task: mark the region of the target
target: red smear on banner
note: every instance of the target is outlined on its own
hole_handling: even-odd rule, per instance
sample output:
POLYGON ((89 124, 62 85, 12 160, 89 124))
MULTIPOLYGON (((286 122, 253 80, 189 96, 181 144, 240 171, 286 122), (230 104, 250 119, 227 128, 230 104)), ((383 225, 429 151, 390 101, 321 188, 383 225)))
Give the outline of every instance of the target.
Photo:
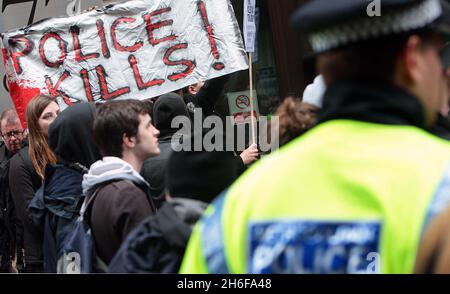
POLYGON ((8 52, 6 48, 2 48, 3 63, 6 70, 7 65, 7 61, 9 58, 8 52))
POLYGON ((21 84, 25 84, 19 81, 11 82, 8 79, 8 85, 11 98, 14 104, 22 125, 25 130, 26 126, 26 121, 25 114, 26 108, 30 100, 37 95, 41 93, 39 88, 32 88, 24 86, 21 86, 21 84))

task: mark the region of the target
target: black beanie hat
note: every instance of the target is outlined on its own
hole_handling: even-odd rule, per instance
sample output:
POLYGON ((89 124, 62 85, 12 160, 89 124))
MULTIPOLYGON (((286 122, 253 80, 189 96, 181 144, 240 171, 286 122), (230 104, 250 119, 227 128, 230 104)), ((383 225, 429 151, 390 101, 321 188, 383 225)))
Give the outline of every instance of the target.
POLYGON ((173 93, 169 93, 159 97, 156 101, 153 106, 153 113, 152 118, 155 126, 160 132, 160 136, 161 138, 167 135, 172 135, 179 130, 171 128, 171 123, 174 118, 178 116, 184 116, 189 117, 189 114, 187 110, 186 106, 182 97, 177 94, 173 93))
POLYGON ((171 197, 187 198, 194 199, 209 203, 224 190, 230 186, 235 181, 238 176, 238 162, 233 152, 219 151, 182 151, 178 152, 172 152, 167 164, 166 175, 166 186, 171 197))

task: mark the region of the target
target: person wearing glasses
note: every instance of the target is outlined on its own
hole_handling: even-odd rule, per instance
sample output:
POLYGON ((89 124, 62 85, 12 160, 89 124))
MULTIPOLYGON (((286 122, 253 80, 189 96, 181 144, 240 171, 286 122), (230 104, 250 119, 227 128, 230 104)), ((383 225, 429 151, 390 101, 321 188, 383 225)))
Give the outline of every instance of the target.
POLYGON ((0 145, 0 232, 0 272, 14 272, 16 271, 11 262, 16 253, 16 227, 19 227, 18 235, 20 235, 21 226, 18 223, 9 187, 9 159, 22 148, 24 141, 24 130, 17 114, 15 110, 11 109, 3 112, 0 118, 0 133, 3 141, 0 145))
POLYGON ((24 130, 21 124, 18 116, 15 110, 11 109, 3 112, 0 119, 1 123, 1 130, 0 130, 3 141, 0 151, 0 157, 2 161, 6 158, 10 158, 22 148, 22 144, 24 137, 24 130))

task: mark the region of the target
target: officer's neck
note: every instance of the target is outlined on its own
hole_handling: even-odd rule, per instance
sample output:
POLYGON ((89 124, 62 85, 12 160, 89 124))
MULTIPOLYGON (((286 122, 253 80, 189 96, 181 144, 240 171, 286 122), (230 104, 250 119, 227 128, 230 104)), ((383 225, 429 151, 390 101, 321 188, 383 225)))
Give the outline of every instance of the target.
POLYGON ((386 82, 361 80, 348 80, 333 83, 328 88, 324 96, 323 103, 323 107, 319 122, 323 122, 335 119, 349 119, 383 124, 404 125, 413 125, 425 129, 427 125, 423 106, 418 98, 411 93, 398 86, 386 82))

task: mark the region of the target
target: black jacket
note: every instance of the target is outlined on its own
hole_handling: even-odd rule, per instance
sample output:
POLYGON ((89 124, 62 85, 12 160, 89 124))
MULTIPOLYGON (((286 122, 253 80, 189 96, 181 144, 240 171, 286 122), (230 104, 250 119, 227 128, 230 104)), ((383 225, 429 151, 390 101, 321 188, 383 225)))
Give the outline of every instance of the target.
POLYGON ((134 183, 127 181, 114 181, 102 187, 98 192, 92 206, 90 222, 98 256, 108 265, 115 254, 130 232, 134 229, 146 218, 154 213, 154 208, 144 188, 134 183))
POLYGON ((117 253, 109 265, 109 271, 113 273, 178 273, 184 254, 193 226, 200 218, 207 206, 204 202, 183 198, 175 198, 166 202, 156 214, 157 215, 148 218, 130 234, 117 253))
POLYGON ((19 151, 18 154, 14 155, 10 161, 9 182, 11 193, 16 209, 17 215, 24 227, 24 239, 25 259, 27 266, 31 266, 36 269, 43 268, 43 258, 42 251, 43 233, 41 229, 33 224, 31 216, 29 212, 28 207, 36 192, 42 184, 41 179, 34 169, 28 154, 28 146, 19 151))
POLYGON ((43 245, 44 271, 48 273, 55 273, 57 268, 57 262, 62 253, 62 249, 66 238, 73 229, 81 207, 84 197, 81 184, 83 176, 82 170, 71 166, 58 164, 54 166, 47 165, 45 172, 45 182, 37 191, 29 206, 34 225, 40 227, 43 232, 43 245))
POLYGON ((9 161, 10 155, 3 142, 0 142, 0 272, 7 272, 11 263, 10 257, 12 253, 11 250, 11 243, 12 237, 10 217, 9 213, 10 201, 9 185, 4 183, 8 182, 9 161))
MULTIPOLYGON (((194 96, 189 93, 185 94, 183 98, 188 108, 189 114, 192 122, 194 118, 194 110, 191 106, 202 109, 203 119, 209 116, 218 115, 215 111, 215 106, 218 101, 223 93, 225 86, 229 79, 229 75, 225 75, 220 77, 209 80, 207 80, 203 86, 195 96, 194 96)), ((246 167, 243 162, 239 155, 235 155, 236 164, 238 167, 238 174, 242 174, 246 169, 246 167)))
MULTIPOLYGON (((15 256, 16 252, 20 254, 23 247, 23 227, 17 216, 15 206, 11 194, 9 182, 9 177, 10 159, 14 154, 8 151, 3 141, 0 144, 0 261, 0 272, 8 272, 11 265, 11 256, 15 256)), ((22 266, 22 256, 18 254, 19 258, 17 265, 22 266)), ((24 146, 27 144, 24 141, 24 146)))

